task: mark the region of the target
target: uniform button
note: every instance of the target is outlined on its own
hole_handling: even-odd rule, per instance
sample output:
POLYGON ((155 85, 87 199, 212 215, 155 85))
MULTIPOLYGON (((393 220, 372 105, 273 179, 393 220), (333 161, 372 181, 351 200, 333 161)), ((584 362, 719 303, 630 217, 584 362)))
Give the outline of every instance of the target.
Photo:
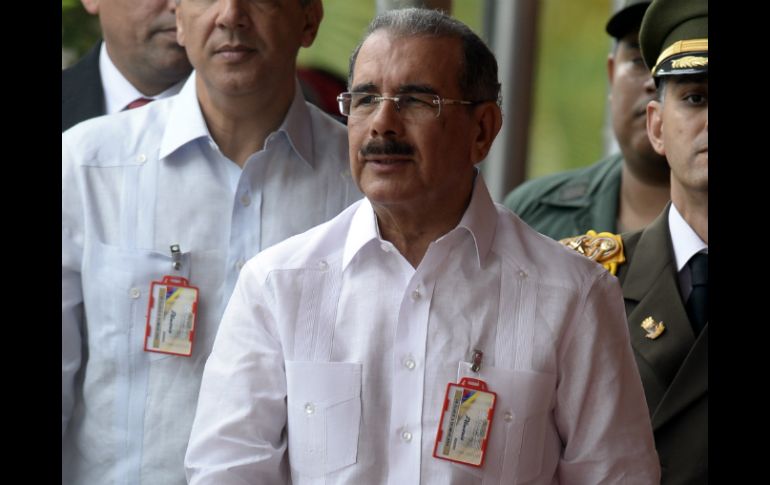
POLYGON ((315 407, 313 403, 306 403, 304 406, 304 410, 307 415, 311 415, 314 414, 315 410, 315 407))
POLYGON ((132 299, 136 299, 140 297, 141 293, 140 289, 136 287, 134 287, 129 290, 129 295, 132 299))
POLYGON ((251 201, 250 197, 246 194, 245 194, 241 196, 240 201, 243 206, 249 206, 251 202, 251 201))
POLYGON ((511 422, 513 419, 513 414, 509 411, 504 414, 504 420, 507 422, 511 422))
POLYGON ((140 154, 136 157, 136 161, 140 163, 144 163, 146 160, 146 155, 144 154, 140 154))
POLYGON ((410 442, 412 439, 412 433, 408 431, 402 431, 401 436, 402 440, 406 442, 410 442))
POLYGON ((416 364, 414 360, 410 358, 404 362, 405 367, 410 370, 413 370, 416 366, 416 364))
POLYGON ((318 262, 318 268, 321 270, 326 270, 328 267, 328 263, 324 260, 322 260, 318 262))

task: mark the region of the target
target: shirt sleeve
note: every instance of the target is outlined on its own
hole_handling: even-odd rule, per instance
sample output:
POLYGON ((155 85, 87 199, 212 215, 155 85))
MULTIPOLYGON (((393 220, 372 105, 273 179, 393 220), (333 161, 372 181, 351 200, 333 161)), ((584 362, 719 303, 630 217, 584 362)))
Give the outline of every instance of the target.
POLYGON ((219 485, 254 483, 289 483, 286 429, 286 381, 283 355, 274 320, 265 301, 265 290, 255 274, 252 261, 244 267, 223 316, 212 351, 204 370, 195 417, 185 459, 185 466, 188 482, 192 485, 210 484, 219 485))
POLYGON ((660 482, 660 467, 654 443, 650 419, 641 381, 630 344, 621 289, 615 277, 597 266, 598 272, 586 293, 582 304, 568 329, 559 351, 559 372, 555 418, 564 447, 558 469, 559 483, 611 483, 656 484, 660 482))
POLYGON ((69 148, 63 140, 62 147, 62 327, 62 438, 65 433, 75 405, 75 379, 82 362, 82 330, 84 326, 83 295, 81 283, 81 266, 83 242, 83 220, 82 203, 75 173, 75 164, 69 148))

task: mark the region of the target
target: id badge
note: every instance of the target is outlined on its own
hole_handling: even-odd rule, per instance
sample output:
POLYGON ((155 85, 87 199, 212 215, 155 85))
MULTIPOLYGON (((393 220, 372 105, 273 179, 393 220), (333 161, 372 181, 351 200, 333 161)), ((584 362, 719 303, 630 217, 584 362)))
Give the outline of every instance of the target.
POLYGON ((437 458, 444 459, 477 467, 482 466, 486 449, 496 401, 496 394, 488 390, 485 382, 475 378, 463 377, 459 383, 452 383, 448 384, 435 444, 433 456, 437 458))
POLYGON ((165 276, 162 281, 155 281, 151 283, 147 317, 144 350, 150 352, 157 352, 183 356, 190 356, 192 352, 198 297, 198 288, 191 286, 186 278, 171 276, 165 276))

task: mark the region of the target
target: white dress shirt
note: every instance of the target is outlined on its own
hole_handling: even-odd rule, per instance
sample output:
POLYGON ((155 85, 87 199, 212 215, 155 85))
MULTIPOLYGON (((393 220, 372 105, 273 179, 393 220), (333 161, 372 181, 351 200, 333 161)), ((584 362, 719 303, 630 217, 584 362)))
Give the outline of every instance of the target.
POLYGON ((617 483, 658 484, 660 471, 640 378, 632 355, 620 287, 605 269, 531 229, 503 206, 494 204, 479 174, 469 206, 457 228, 432 243, 415 270, 392 244, 379 238, 373 208, 366 199, 351 206, 333 220, 264 251, 245 265, 224 316, 205 370, 185 464, 190 484, 370 484, 617 483), (484 465, 478 469, 431 456, 447 384, 473 374, 469 361, 474 348, 485 352, 479 376, 498 397, 484 465))
POLYGON ((142 93, 127 80, 114 64, 109 56, 106 47, 106 42, 102 41, 101 45, 99 59, 99 68, 105 99, 105 110, 106 114, 112 114, 120 111, 126 108, 129 103, 139 98, 146 98, 156 100, 172 96, 178 93, 186 81, 182 80, 160 93, 154 96, 148 96, 142 93))
POLYGON ((222 313, 243 264, 260 250, 329 219, 361 197, 349 173, 346 127, 304 101, 299 85, 295 82, 295 97, 281 127, 267 137, 263 148, 250 156, 243 169, 225 157, 211 138, 198 103, 193 75, 178 96, 160 100, 137 109, 89 120, 62 134, 62 481, 71 484, 185 484, 183 458, 194 414, 200 380, 222 313), (183 357, 142 351, 150 284, 166 275, 183 276, 200 289, 192 357, 183 357), (171 244, 179 244, 182 254, 181 269, 173 270, 170 249, 171 244))
POLYGON ((692 290, 692 279, 690 267, 687 264, 694 255, 701 252, 708 254, 708 246, 687 222, 683 217, 674 204, 672 203, 669 210, 668 219, 671 238, 677 267, 679 286, 683 301, 686 302, 692 290))

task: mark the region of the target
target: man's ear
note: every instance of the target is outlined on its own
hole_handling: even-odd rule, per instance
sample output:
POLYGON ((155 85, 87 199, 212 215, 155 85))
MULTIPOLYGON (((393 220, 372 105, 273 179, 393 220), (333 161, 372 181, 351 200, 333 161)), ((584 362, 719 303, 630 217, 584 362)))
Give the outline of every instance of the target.
POLYGON ((82 5, 88 13, 94 15, 98 15, 99 9, 99 0, 81 0, 82 5))
POLYGON ((484 159, 487 155, 493 142, 501 128, 502 124, 502 115, 500 107, 493 101, 488 101, 481 104, 474 109, 475 128, 474 132, 475 136, 471 143, 471 160, 474 165, 484 159))
POLYGON ((305 18, 305 23, 302 32, 301 46, 306 48, 312 45, 318 32, 323 15, 323 6, 321 0, 313 0, 304 8, 305 18))
POLYGON ((663 125, 662 112, 662 104, 656 100, 652 100, 647 105, 646 112, 647 116, 646 120, 648 137, 654 150, 660 155, 665 156, 665 150, 662 132, 663 125))

